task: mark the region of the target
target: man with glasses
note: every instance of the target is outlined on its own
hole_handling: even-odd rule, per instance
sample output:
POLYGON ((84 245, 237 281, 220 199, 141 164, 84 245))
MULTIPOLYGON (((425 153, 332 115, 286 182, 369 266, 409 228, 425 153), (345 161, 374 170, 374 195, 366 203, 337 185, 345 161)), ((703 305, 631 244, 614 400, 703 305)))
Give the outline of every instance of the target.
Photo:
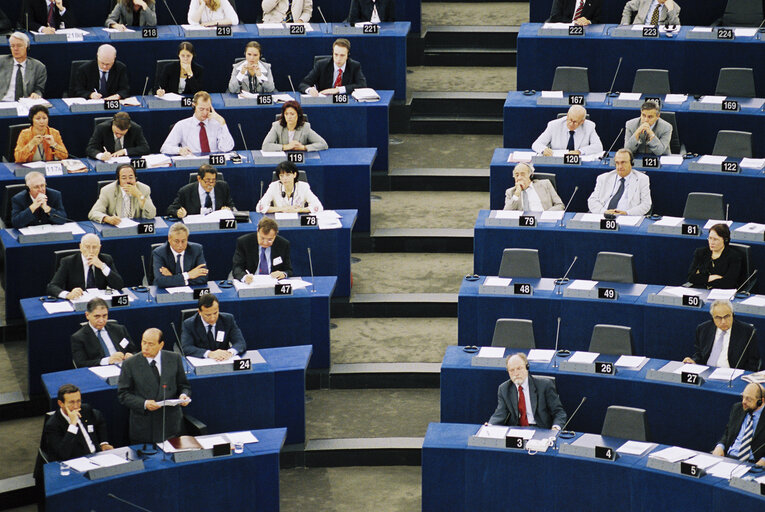
POLYGON ((726 300, 718 300, 713 303, 710 308, 711 319, 697 326, 696 332, 695 351, 693 356, 684 358, 683 363, 700 364, 705 364, 710 366, 728 368, 734 367, 754 372, 758 371, 760 364, 760 358, 755 328, 751 325, 737 320, 734 317, 731 303, 726 300))
POLYGON ((217 169, 209 164, 205 164, 198 169, 197 182, 186 185, 179 190, 176 197, 167 210, 167 215, 182 218, 190 214, 201 214, 206 215, 214 211, 222 209, 236 209, 228 185, 225 181, 217 180, 217 169))
POLYGON ((6 102, 13 102, 26 97, 37 99, 43 96, 47 80, 47 70, 44 64, 38 60, 28 57, 28 52, 30 45, 29 37, 21 32, 14 32, 9 38, 10 55, 0 55, 0 100, 6 102))

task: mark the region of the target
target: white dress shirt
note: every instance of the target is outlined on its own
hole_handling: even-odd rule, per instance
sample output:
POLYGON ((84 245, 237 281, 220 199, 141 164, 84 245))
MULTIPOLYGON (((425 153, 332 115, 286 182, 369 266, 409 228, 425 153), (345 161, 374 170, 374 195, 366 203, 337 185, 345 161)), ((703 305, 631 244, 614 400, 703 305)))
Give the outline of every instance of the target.
MULTIPOLYGON (((171 252, 176 263, 177 266, 178 262, 178 257, 180 254, 181 258, 180 263, 180 268, 183 269, 183 265, 184 261, 185 251, 181 253, 176 252, 171 246, 171 252)), ((188 272, 182 272, 182 275, 184 279, 184 285, 188 285, 189 276, 188 272)))
POLYGON ((215 206, 216 202, 215 197, 215 191, 214 187, 209 193, 212 201, 212 209, 204 207, 206 200, 208 194, 200 184, 198 184, 198 193, 200 201, 200 214, 205 215, 215 211, 215 206))
POLYGON ((541 200, 538 194, 534 188, 533 182, 526 190, 521 192, 521 196, 523 199, 523 193, 526 192, 526 197, 527 203, 522 204, 525 211, 538 212, 544 211, 543 204, 542 206, 541 200))
POLYGON ((717 328, 715 332, 714 344, 710 355, 715 349, 720 342, 722 345, 719 357, 716 361, 708 360, 707 364, 712 366, 726 368, 731 368, 728 359, 728 353, 731 330, 723 331, 721 329, 717 328), (723 333, 722 342, 719 338, 721 333, 723 333))
POLYGON ((14 59, 13 62, 13 67, 8 89, 4 97, 0 101, 7 102, 15 102, 16 77, 18 70, 18 65, 21 64, 22 80, 25 76, 26 72, 27 59, 25 58, 23 62, 19 62, 14 59))
MULTIPOLYGON (((81 431, 89 449, 91 454, 96 452, 96 448, 89 434, 87 429, 82 422, 79 417, 75 425, 69 424, 68 431, 74 435, 78 435, 78 431, 81 431)), ((69 418, 61 408, 59 411, 64 418, 69 422, 69 418)), ((106 443, 100 443, 103 444, 108 444, 106 443)))
MULTIPOLYGON (((201 153, 199 137, 200 130, 199 121, 195 116, 185 119, 177 122, 166 139, 161 148, 160 152, 169 155, 179 155, 181 147, 188 147, 193 153, 197 154, 201 153)), ((234 141, 226 125, 222 125, 215 120, 209 118, 202 122, 204 123, 211 152, 230 152, 234 147, 234 141)))
MULTIPOLYGON (((338 69, 341 69, 344 77, 346 72, 347 62, 342 68, 338 68, 333 62, 333 72, 332 85, 334 88, 334 84, 337 79, 338 75, 338 69)), ((338 88, 338 93, 344 94, 346 91, 346 87, 342 85, 338 88)))

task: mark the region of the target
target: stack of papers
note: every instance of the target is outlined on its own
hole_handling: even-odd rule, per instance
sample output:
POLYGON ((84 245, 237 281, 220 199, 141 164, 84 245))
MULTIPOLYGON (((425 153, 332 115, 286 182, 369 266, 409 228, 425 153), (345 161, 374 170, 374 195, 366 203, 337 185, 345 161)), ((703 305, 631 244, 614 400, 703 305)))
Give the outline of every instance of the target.
POLYGON ((702 33, 707 32, 711 33, 712 31, 712 27, 700 26, 696 26, 691 29, 691 32, 700 32, 702 33))
POLYGON ((81 457, 65 461, 71 468, 83 473, 97 468, 114 466, 126 463, 130 461, 116 455, 116 454, 106 452, 86 457, 81 457))
POLYGON ((582 222, 601 222, 599 221, 605 218, 602 214, 594 213, 584 213, 580 214, 578 219, 582 222))
POLYGON ((228 439, 231 443, 235 443, 240 442, 244 444, 256 443, 259 442, 257 438, 251 432, 247 431, 242 431, 240 432, 232 432, 224 434, 228 439))
POLYGON ((757 307, 765 306, 765 296, 759 295, 755 295, 757 296, 752 296, 741 302, 742 305, 753 306, 759 306, 757 307))
POLYGON ((756 383, 765 383, 765 370, 762 371, 742 376, 742 380, 749 382, 756 383))
POLYGON ((708 230, 713 226, 717 224, 725 224, 730 227, 731 226, 733 221, 727 220, 709 219, 702 229, 707 230, 708 230))
POLYGON ((687 100, 688 96, 687 94, 665 94, 664 104, 682 104, 687 100))
POLYGON ((516 210, 495 210, 495 218, 500 219, 513 219, 518 220, 524 212, 516 210))
POLYGON ((25 235, 31 235, 49 233, 71 233, 74 235, 85 234, 85 232, 76 222, 69 222, 61 225, 45 224, 46 225, 30 226, 19 229, 19 232, 25 235))
POLYGON ((484 280, 483 286, 492 286, 505 287, 509 286, 512 280, 511 278, 502 278, 495 276, 487 276, 484 280))
POLYGON ((340 214, 333 210, 325 210, 315 213, 315 215, 317 218, 318 226, 320 230, 329 229, 338 229, 342 228, 342 223, 340 214))
POLYGON ((654 445, 651 443, 632 441, 627 441, 621 446, 615 450, 619 453, 630 455, 641 455, 647 450, 654 445))
POLYGON ((562 220, 565 214, 565 211, 545 211, 540 214, 539 221, 542 222, 556 222, 562 220))
POLYGON ((155 97, 165 101, 180 101, 184 97, 183 96, 176 93, 170 92, 166 92, 165 94, 161 96, 155 95, 155 97))
POLYGON ((748 158, 744 157, 740 163, 740 167, 744 168, 757 169, 763 169, 765 166, 765 158, 748 158))
POLYGON ((534 435, 534 430, 526 429, 518 429, 512 428, 508 430, 507 436, 513 437, 517 437, 522 438, 526 440, 532 439, 534 435))
POLYGON ((110 33, 131 32, 135 32, 135 30, 126 27, 122 29, 106 28, 102 28, 105 32, 110 33))
POLYGON ((211 366, 227 364, 235 360, 241 359, 238 355, 234 355, 234 356, 228 359, 223 361, 219 361, 214 359, 208 358, 202 358, 190 356, 185 357, 194 367, 211 366))
POLYGON ((667 461, 673 463, 681 461, 697 455, 697 452, 693 450, 677 447, 670 447, 650 454, 650 457, 667 461))
POLYGON ((208 27, 209 26, 186 24, 182 24, 181 27, 185 30, 206 30, 215 31, 217 27, 216 26, 212 26, 208 27))
POLYGON ((353 98, 360 102, 373 102, 380 101, 380 97, 378 93, 374 89, 370 88, 357 88, 352 93, 353 98))
POLYGON ((665 286, 660 293, 662 295, 668 295, 678 297, 682 297, 688 295, 701 296, 702 292, 698 289, 688 288, 680 286, 665 286))
POLYGON ((593 290, 598 283, 597 281, 579 279, 575 279, 568 287, 569 290, 577 290, 586 291, 593 290))
POLYGON ((88 168, 81 160, 73 159, 66 159, 61 161, 61 163, 66 169, 68 173, 87 172, 88 168))
POLYGON ((555 353, 555 350, 549 349, 531 349, 528 354, 527 359, 531 362, 544 362, 549 363, 552 359, 555 353))
MULTIPOLYGON (((642 93, 634 93, 622 92, 621 94, 620 92, 618 99, 623 100, 640 100, 642 96, 642 93)), ((642 26, 640 29, 642 30, 642 26)))
POLYGON ((674 374, 689 373, 699 374, 709 369, 709 366, 704 365, 692 364, 684 364, 673 371, 674 374))
POLYGON ((708 301, 725 300, 729 301, 732 300, 736 292, 736 289, 713 289, 709 291, 707 298, 708 301))
POLYGON ((261 151, 261 155, 264 157, 285 158, 286 160, 286 153, 283 151, 261 151))
POLYGON ((726 96, 705 95, 700 98, 700 103, 715 104, 721 104, 726 98, 726 96))
POLYGON ((584 351, 577 351, 569 357, 569 363, 579 363, 590 364, 594 362, 601 353, 590 352, 584 351))
POLYGON ((642 221, 644 217, 640 216, 618 215, 616 218, 617 224, 621 226, 629 226, 634 227, 639 226, 642 221))
POLYGON ((67 301, 62 301, 60 302, 44 302, 43 305, 44 308, 48 314, 65 313, 74 311, 72 304, 67 301))
POLYGON ((485 346, 481 347, 476 357, 489 358, 500 358, 498 359, 504 358, 505 348, 503 347, 493 347, 485 346))
POLYGON ((516 162, 531 162, 532 158, 537 154, 533 151, 512 151, 508 157, 507 162, 511 163, 516 162))
POLYGON ((559 23, 547 22, 543 24, 543 28, 560 29, 567 29, 568 27, 573 26, 573 23, 559 23))
POLYGON ((727 382, 737 378, 743 374, 744 370, 739 369, 725 368, 716 368, 708 377, 709 380, 719 380, 727 382))
POLYGON ((735 28, 734 33, 736 37, 753 37, 755 36, 757 32, 757 28, 735 28))
POLYGON ((703 164, 707 164, 720 165, 726 160, 727 156, 721 155, 703 155, 698 159, 698 163, 703 164))
POLYGON ((55 32, 58 34, 65 34, 68 42, 75 41, 82 41, 84 36, 88 34, 88 32, 84 30, 76 28, 67 28, 65 29, 59 29, 55 32))
POLYGON ((140 101, 137 97, 134 96, 123 99, 121 99, 120 102, 123 106, 141 106, 141 102, 140 101))
POLYGON ((89 370, 95 374, 99 377, 105 380, 109 378, 119 376, 121 372, 121 367, 117 365, 107 365, 103 366, 99 366, 89 367, 89 370))
POLYGON ((73 97, 71 98, 62 98, 62 100, 69 108, 73 105, 96 104, 103 104, 105 99, 87 99, 79 97, 73 97))
POLYGON ((623 368, 639 368, 648 358, 641 356, 631 356, 623 355, 615 362, 615 366, 623 368))
POLYGON ((671 165, 678 166, 682 165, 683 161, 683 155, 665 155, 660 157, 660 161, 661 165, 671 165))
POLYGON ((165 288, 166 292, 171 294, 184 293, 193 293, 193 289, 191 287, 187 286, 181 286, 177 287, 171 287, 165 288))
POLYGON ((685 461, 686 463, 695 465, 702 469, 706 469, 713 465, 718 463, 722 461, 722 458, 709 454, 704 453, 700 453, 685 461))
POLYGON ((220 210, 216 210, 206 215, 199 214, 187 215, 182 220, 183 224, 189 225, 207 223, 213 222, 226 219, 234 219, 234 214, 232 210, 228 209, 222 209, 220 210))
POLYGON ((685 219, 681 217, 664 216, 664 217, 654 223, 654 225, 658 226, 671 227, 678 227, 683 223, 685 219))
MULTIPOLYGON (((563 97, 563 91, 541 91, 541 97, 544 98, 549 98, 562 99, 563 97)), ((551 24, 545 24, 545 27, 549 25, 553 25, 551 24)), ((559 24, 565 26, 569 26, 566 24, 559 24)))
POLYGON ((749 466, 745 464, 740 464, 732 462, 722 461, 712 466, 706 470, 707 474, 713 476, 721 478, 728 479, 735 477, 741 477, 749 471, 749 466))

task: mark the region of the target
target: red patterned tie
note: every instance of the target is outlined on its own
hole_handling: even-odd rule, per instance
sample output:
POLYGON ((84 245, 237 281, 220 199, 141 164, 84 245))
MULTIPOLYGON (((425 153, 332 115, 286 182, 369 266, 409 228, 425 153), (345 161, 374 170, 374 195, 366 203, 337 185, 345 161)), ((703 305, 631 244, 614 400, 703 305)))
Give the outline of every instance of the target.
POLYGON ((342 69, 338 69, 338 74, 333 86, 334 88, 338 88, 342 86, 342 69))
POLYGON ((518 386, 518 400, 519 422, 519 426, 527 426, 529 425, 527 417, 525 397, 524 391, 522 386, 518 386))
POLYGON ((573 18, 575 20, 582 16, 581 15, 584 5, 585 1, 583 0, 581 0, 577 8, 573 18))
POLYGON ((54 10, 55 4, 51 3, 48 10, 47 24, 51 27, 54 27, 54 10))
POLYGON ((200 148, 202 153, 210 153, 210 148, 208 139, 205 126, 203 122, 198 123, 200 127, 199 138, 200 144, 200 148))

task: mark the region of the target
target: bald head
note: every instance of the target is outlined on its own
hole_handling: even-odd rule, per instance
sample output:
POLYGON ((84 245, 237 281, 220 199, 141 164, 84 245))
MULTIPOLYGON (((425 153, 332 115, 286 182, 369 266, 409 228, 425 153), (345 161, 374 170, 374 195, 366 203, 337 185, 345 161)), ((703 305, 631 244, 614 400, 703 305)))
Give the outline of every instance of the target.
POLYGON ((575 130, 585 122, 586 116, 586 109, 580 105, 572 105, 569 109, 567 114, 566 123, 568 130, 575 130))
POLYGON ((163 334, 161 330, 156 328, 150 328, 145 330, 142 336, 141 343, 141 351, 143 356, 147 358, 155 358, 164 345, 163 338, 163 334))
POLYGON ((113 46, 108 44, 104 44, 99 47, 97 53, 97 60, 98 66, 101 71, 108 72, 114 64, 116 59, 117 51, 113 46))

